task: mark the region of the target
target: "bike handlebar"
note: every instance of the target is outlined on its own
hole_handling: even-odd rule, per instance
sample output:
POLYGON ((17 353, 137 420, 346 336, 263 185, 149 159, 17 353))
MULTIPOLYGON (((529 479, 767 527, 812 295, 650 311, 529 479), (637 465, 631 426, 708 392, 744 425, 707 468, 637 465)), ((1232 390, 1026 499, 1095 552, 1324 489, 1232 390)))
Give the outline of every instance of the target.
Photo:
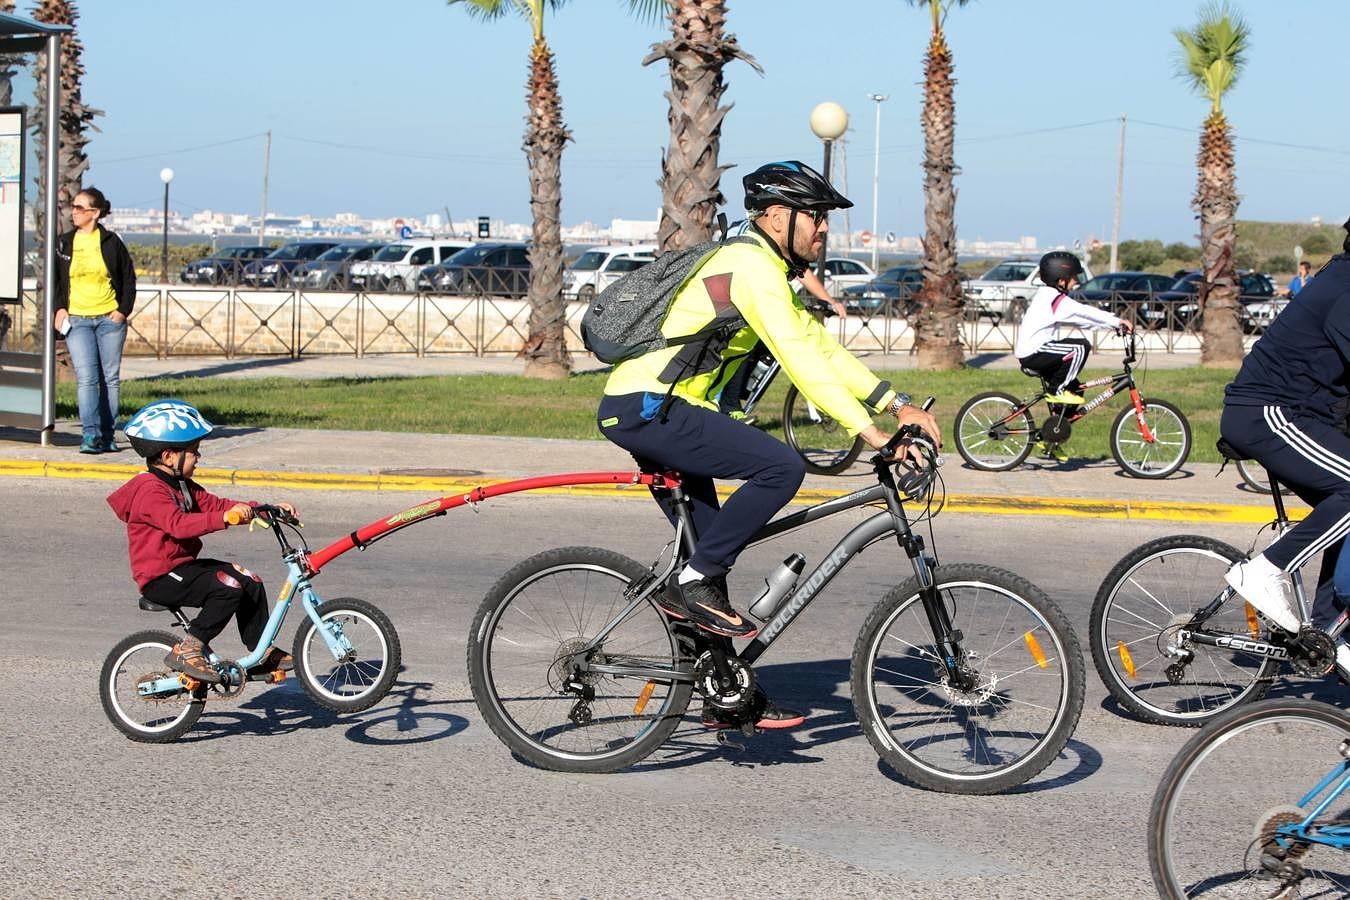
MULTIPOLYGON (((253 507, 254 517, 264 520, 264 524, 269 521, 298 527, 302 525, 301 521, 281 507, 270 504, 259 504, 253 507)), ((226 513, 226 522, 231 525, 240 525, 244 520, 237 512, 231 510, 226 513)))

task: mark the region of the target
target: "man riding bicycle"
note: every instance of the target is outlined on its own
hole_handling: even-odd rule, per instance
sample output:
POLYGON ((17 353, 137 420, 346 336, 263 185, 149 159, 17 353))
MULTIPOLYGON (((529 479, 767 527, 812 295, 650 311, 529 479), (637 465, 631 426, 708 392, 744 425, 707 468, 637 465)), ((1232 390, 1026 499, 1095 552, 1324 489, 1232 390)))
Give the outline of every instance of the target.
MULTIPOLYGON (((1238 563, 1227 573, 1227 581, 1244 599, 1282 629, 1297 633, 1302 623, 1289 574, 1318 553, 1324 555, 1312 620, 1325 625, 1350 599, 1350 558, 1341 552, 1343 540, 1350 531, 1350 439, 1346 433, 1346 410, 1350 397, 1350 236, 1346 237, 1344 252, 1334 257, 1269 326, 1245 360, 1234 382, 1227 386, 1220 430, 1224 439, 1243 456, 1260 462, 1314 510, 1252 560, 1238 563)), ((1338 662, 1350 664, 1350 647, 1343 642, 1337 648, 1338 662)))
MULTIPOLYGON (((803 306, 788 284, 816 258, 823 244, 829 210, 853 206, 818 173, 798 161, 769 163, 744 177, 745 204, 751 224, 743 241, 720 247, 673 298, 661 329, 668 337, 698 333, 719 317, 739 315, 748 324, 733 334, 664 348, 617 364, 608 379, 596 418, 605 437, 631 453, 644 468, 678 470, 693 505, 698 544, 686 567, 673 575, 659 602, 670 617, 687 621, 716 636, 749 638, 758 629, 734 609, 727 596, 726 575, 751 537, 794 497, 806 471, 798 453, 767 434, 719 412, 716 398, 758 341, 762 340, 806 399, 878 450, 892 437, 872 423, 872 413, 891 412, 901 424, 916 424, 939 442, 941 433, 933 416, 911 404, 908 395, 894 391, 837 342, 803 306), (745 481, 720 508, 713 480, 717 478, 745 481)), ((770 706, 760 721, 762 727, 792 727, 803 719, 770 706)))

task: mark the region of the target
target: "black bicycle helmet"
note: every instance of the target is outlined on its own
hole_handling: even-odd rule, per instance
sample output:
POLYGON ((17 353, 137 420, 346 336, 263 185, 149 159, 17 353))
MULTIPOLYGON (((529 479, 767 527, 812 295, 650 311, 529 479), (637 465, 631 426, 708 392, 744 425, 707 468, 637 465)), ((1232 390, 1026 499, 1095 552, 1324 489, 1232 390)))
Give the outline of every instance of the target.
POLYGON ((773 205, 781 205, 792 209, 824 211, 851 208, 854 204, 833 188, 822 175, 802 162, 789 160, 764 165, 743 177, 745 208, 751 211, 762 211, 773 205))
POLYGON ((1079 278, 1083 273, 1083 265, 1076 255, 1068 251, 1053 251, 1043 255, 1039 262, 1039 276, 1044 284, 1051 287, 1058 287, 1059 281, 1073 278, 1079 278))

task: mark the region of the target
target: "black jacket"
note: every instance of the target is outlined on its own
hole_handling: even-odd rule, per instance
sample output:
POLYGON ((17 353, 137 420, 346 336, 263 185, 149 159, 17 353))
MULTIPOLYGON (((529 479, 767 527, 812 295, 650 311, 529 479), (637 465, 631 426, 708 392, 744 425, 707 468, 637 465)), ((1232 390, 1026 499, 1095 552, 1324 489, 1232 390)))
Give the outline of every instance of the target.
MULTIPOLYGON (((136 297, 136 276, 133 261, 125 245, 117 235, 98 225, 102 255, 118 305, 118 311, 128 317, 133 310, 136 297)), ((57 239, 54 300, 54 309, 68 309, 73 241, 75 230, 71 229, 57 239)))

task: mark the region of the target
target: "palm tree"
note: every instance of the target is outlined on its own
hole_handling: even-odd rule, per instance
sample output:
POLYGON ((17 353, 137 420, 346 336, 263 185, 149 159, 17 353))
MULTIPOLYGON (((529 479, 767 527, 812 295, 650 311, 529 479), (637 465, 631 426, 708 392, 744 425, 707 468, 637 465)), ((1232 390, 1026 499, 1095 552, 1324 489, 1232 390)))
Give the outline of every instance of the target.
POLYGON ((1176 29, 1173 33, 1181 45, 1179 75, 1210 102, 1210 112, 1204 124, 1197 158, 1198 180, 1192 206, 1199 213, 1203 276, 1197 293, 1202 317, 1202 365, 1233 366, 1241 363, 1243 352, 1234 253, 1237 241, 1235 221, 1239 199, 1236 190, 1233 146, 1229 123, 1220 104, 1225 93, 1233 87, 1244 65, 1250 30, 1240 15, 1223 2, 1202 8, 1199 21, 1190 30, 1176 29))
POLYGON ((564 260, 560 228, 561 154, 570 134, 563 121, 553 54, 544 36, 545 8, 556 11, 566 0, 446 0, 450 4, 465 3, 470 14, 489 20, 499 18, 513 9, 529 22, 533 35, 527 84, 527 115, 524 145, 529 171, 532 220, 531 271, 528 295, 529 308, 528 334, 519 355, 527 358, 525 376, 548 379, 566 379, 572 367, 566 344, 566 308, 562 294, 564 260))
POLYGON ((952 59, 941 26, 952 4, 964 6, 969 0, 908 0, 912 5, 929 7, 933 27, 924 62, 924 98, 921 117, 925 146, 924 163, 925 226, 923 270, 925 280, 917 295, 919 310, 915 327, 915 344, 918 366, 928 369, 953 369, 963 366, 964 357, 960 341, 964 302, 957 270, 954 177, 958 171, 954 161, 954 87, 952 59))
POLYGON ((652 46, 652 52, 642 61, 645 66, 662 59, 668 60, 671 82, 668 117, 671 139, 662 160, 662 214, 658 230, 661 252, 686 247, 711 239, 716 211, 726 200, 720 189, 720 175, 730 167, 718 165, 722 120, 732 106, 718 106, 726 87, 722 69, 733 59, 742 59, 762 75, 760 64, 740 49, 735 37, 726 33, 727 0, 629 0, 630 7, 644 18, 655 20, 664 10, 670 22, 672 38, 652 46))

